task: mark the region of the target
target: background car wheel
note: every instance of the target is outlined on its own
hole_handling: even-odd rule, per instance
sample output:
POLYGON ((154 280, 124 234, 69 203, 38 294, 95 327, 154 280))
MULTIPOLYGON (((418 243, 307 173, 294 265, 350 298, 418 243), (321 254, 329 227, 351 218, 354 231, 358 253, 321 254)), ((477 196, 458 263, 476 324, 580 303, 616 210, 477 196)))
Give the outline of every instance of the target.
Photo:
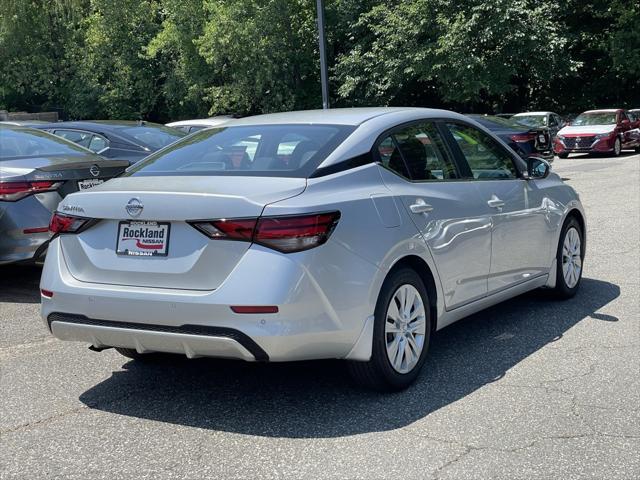
POLYGON ((395 391, 405 389, 415 381, 425 361, 430 340, 431 328, 431 318, 427 291, 419 275, 413 269, 403 268, 391 273, 384 283, 376 305, 372 351, 372 358, 367 362, 349 362, 349 369, 355 380, 364 387, 381 391, 395 391))
POLYGON ((584 234, 581 226, 575 217, 571 217, 566 220, 561 232, 557 253, 556 285, 553 291, 557 298, 570 298, 575 295, 579 287, 582 276, 584 255, 585 254, 584 239, 584 234))
POLYGON ((614 142, 614 144, 613 155, 617 157, 618 156, 621 154, 622 149, 622 145, 621 141, 619 137, 617 137, 614 142))
POLYGON ((569 155, 568 153, 559 153, 558 156, 561 159, 567 159, 569 155))

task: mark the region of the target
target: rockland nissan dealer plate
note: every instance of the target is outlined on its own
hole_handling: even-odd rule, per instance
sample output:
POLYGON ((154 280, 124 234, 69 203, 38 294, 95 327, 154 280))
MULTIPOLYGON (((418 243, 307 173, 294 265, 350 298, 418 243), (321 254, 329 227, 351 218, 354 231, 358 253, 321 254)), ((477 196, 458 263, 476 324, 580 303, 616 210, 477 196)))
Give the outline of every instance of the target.
POLYGON ((116 252, 119 255, 132 256, 167 256, 170 230, 170 223, 166 222, 126 221, 120 221, 118 229, 117 247, 116 252))
POLYGON ((89 189, 101 184, 105 181, 101 179, 88 179, 86 180, 78 181, 78 189, 81 191, 89 189))

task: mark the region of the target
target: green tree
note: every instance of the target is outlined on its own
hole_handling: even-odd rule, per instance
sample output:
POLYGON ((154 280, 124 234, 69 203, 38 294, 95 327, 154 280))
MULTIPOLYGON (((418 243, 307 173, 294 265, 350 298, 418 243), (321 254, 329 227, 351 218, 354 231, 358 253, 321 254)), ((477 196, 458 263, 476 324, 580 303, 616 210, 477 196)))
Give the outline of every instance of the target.
POLYGON ((319 76, 314 3, 307 0, 205 0, 205 6, 208 16, 202 35, 195 40, 199 53, 216 73, 205 90, 211 114, 234 112, 243 113, 267 112, 307 107, 320 105, 319 76))
POLYGON ((159 60, 145 55, 146 47, 160 29, 160 8, 158 2, 151 0, 91 0, 91 13, 83 23, 85 34, 83 48, 75 51, 75 59, 81 67, 79 78, 76 82, 78 94, 75 102, 70 105, 70 115, 80 118, 103 117, 118 119, 145 118, 153 119, 164 118, 164 103, 162 98, 163 66, 159 60))
POLYGON ((70 82, 77 75, 78 65, 67 52, 81 36, 79 29, 80 23, 88 8, 88 0, 3 0, 0 4, 0 63, 2 70, 0 77, 0 106, 7 108, 35 111, 42 109, 57 108, 63 107, 74 94, 73 89, 69 88, 70 82))

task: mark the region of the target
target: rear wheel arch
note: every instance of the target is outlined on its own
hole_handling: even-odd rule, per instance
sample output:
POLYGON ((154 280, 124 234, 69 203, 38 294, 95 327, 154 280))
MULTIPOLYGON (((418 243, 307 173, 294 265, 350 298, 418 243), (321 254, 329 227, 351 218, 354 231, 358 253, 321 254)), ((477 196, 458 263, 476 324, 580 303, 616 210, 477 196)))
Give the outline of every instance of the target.
POLYGON ((420 257, 415 255, 408 255, 398 260, 389 271, 385 278, 387 277, 397 270, 404 268, 409 268, 415 271, 421 279, 427 291, 429 299, 429 308, 432 320, 431 325, 432 332, 436 332, 438 320, 437 303, 437 290, 434 275, 426 261, 420 257))

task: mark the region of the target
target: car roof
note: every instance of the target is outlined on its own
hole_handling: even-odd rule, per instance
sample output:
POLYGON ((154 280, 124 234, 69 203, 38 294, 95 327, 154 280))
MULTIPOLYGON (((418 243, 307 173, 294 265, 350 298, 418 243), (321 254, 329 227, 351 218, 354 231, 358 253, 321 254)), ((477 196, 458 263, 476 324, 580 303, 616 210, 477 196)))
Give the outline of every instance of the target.
POLYGON ((227 122, 235 118, 231 116, 218 116, 202 119, 194 119, 178 121, 168 123, 165 125, 171 127, 188 126, 217 126, 227 122))
POLYGON ((267 124, 326 124, 359 126, 368 121, 381 116, 402 112, 420 112, 426 117, 450 116, 452 112, 442 110, 414 107, 360 107, 356 108, 347 108, 325 109, 274 113, 247 117, 230 121, 227 125, 232 126, 267 124))
POLYGON ((621 111, 623 111, 623 109, 596 109, 592 110, 589 110, 582 113, 615 113, 621 111))
POLYGON ((41 124, 37 125, 38 128, 80 128, 106 130, 104 129, 115 131, 122 128, 127 128, 139 126, 154 127, 164 127, 163 125, 151 122, 144 122, 121 120, 82 120, 78 121, 69 121, 41 124))
POLYGON ((516 116, 540 116, 545 115, 552 114, 555 112, 545 111, 533 111, 531 112, 524 112, 513 115, 516 116))

